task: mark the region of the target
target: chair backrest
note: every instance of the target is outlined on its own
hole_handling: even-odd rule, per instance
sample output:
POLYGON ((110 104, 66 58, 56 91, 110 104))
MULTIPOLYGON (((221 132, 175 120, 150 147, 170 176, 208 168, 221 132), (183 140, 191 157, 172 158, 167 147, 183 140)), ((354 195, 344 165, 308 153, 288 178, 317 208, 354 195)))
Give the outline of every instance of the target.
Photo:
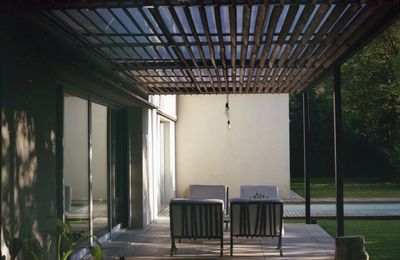
POLYGON ((240 188, 240 198, 247 199, 277 199, 279 198, 278 193, 278 187, 274 185, 241 185, 240 188))
POLYGON ((189 187, 188 194, 188 198, 191 199, 218 199, 223 201, 223 208, 225 213, 228 214, 228 191, 227 186, 223 185, 190 185, 189 187))
POLYGON ((176 238, 223 238, 223 201, 215 199, 181 199, 177 198, 170 201, 170 223, 171 237, 176 238))
POLYGON ((231 234, 234 236, 249 237, 273 237, 280 236, 282 232, 283 220, 283 202, 278 199, 244 199, 238 198, 231 200, 231 234))

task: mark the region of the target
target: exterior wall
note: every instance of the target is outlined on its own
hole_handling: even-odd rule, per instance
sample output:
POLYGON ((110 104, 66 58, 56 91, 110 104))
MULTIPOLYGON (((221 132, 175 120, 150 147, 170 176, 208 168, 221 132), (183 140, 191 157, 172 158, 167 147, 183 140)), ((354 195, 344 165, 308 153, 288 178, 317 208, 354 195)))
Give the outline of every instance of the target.
POLYGON ((176 173, 175 166, 176 168, 175 153, 175 122, 169 122, 166 127, 165 136, 165 157, 164 162, 165 162, 164 166, 165 172, 164 181, 165 185, 164 196, 164 203, 168 203, 171 199, 175 197, 176 193, 176 173))
MULTIPOLYGON (((56 86, 54 76, 54 71, 48 61, 37 53, 33 54, 31 48, 19 46, 11 39, 4 37, 0 44, 0 49, 8 51, 2 51, 1 66, 2 116, 2 143, 1 214, 1 253, 10 257, 9 249, 5 244, 10 244, 16 239, 26 238, 34 234, 42 241, 42 232, 49 229, 51 222, 48 217, 56 214, 56 115, 57 108, 56 103, 56 86)), ((20 255, 18 259, 23 259, 20 255)))
POLYGON ((191 184, 219 184, 228 185, 231 198, 239 196, 239 185, 278 185, 280 197, 289 197, 290 187, 289 134, 289 95, 230 95, 230 112, 231 130, 227 126, 227 116, 225 110, 226 96, 220 95, 216 96, 178 96, 178 115, 176 140, 177 180, 177 197, 187 196, 187 187, 191 184))
MULTIPOLYGON (((130 164, 131 197, 128 205, 130 217, 129 223, 130 227, 144 227, 156 218, 158 213, 163 208, 161 198, 169 198, 175 195, 175 142, 174 121, 159 115, 163 114, 172 119, 176 117, 176 104, 175 97, 157 97, 157 105, 162 112, 155 109, 147 109, 123 92, 112 87, 124 88, 126 83, 106 66, 80 53, 80 49, 61 41, 43 29, 34 17, 25 14, 5 16, 1 26, 2 38, 0 45, 2 52, 0 76, 2 128, 1 211, 1 253, 10 258, 10 249, 7 245, 13 244, 14 239, 27 238, 34 234, 44 245, 47 239, 42 236, 43 232, 51 230, 54 226, 48 216, 56 216, 59 205, 57 200, 60 192, 57 188, 60 184, 58 176, 57 131, 59 100, 58 86, 61 84, 70 86, 80 93, 94 93, 99 100, 111 102, 128 110, 130 143, 130 164), (167 126, 161 131, 162 120, 167 126)), ((101 143, 96 151, 100 151, 99 157, 104 157, 106 143, 101 143)), ((102 160, 99 165, 93 165, 93 169, 107 169, 106 160, 102 160)), ((65 108, 75 110, 75 116, 82 116, 78 107, 69 106, 65 108)), ((104 190, 94 190, 94 198, 103 196, 104 190)), ((104 126, 105 120, 97 122, 95 117, 93 123, 104 126)), ((86 198, 87 194, 75 194, 79 198, 86 198)), ((103 138, 106 132, 98 132, 99 138, 103 138)), ((65 183, 79 181, 66 178, 65 183)), ((20 253, 17 259, 25 259, 20 253)), ((135 94, 144 97, 138 90, 135 94)), ((78 126, 69 124, 66 128, 78 126)))
POLYGON ((143 165, 143 220, 143 226, 147 226, 154 218, 157 211, 154 204, 154 192, 153 188, 154 178, 154 167, 153 160, 154 155, 153 148, 154 136, 153 131, 153 115, 153 111, 149 109, 145 109, 143 112, 143 122, 142 135, 143 147, 142 151, 143 165))
MULTIPOLYGON (((101 74, 107 78, 112 78, 97 67, 96 63, 91 63, 78 54, 79 48, 74 50, 75 56, 71 55, 71 49, 60 44, 54 36, 43 31, 41 26, 35 23, 35 18, 25 14, 4 15, 1 29, 2 40, 0 42, 1 57, 0 62, 1 68, 0 72, 2 132, 1 173, 1 253, 10 259, 10 249, 8 245, 16 244, 15 239, 27 239, 33 235, 41 242, 46 243, 46 237, 41 235, 55 227, 49 217, 57 215, 58 179, 57 174, 57 123, 58 95, 57 90, 60 82, 89 93, 95 93, 98 97, 115 103, 125 107, 139 105, 130 97, 114 90, 110 82, 116 85, 121 81, 104 81, 95 75, 101 74), (82 67, 91 69, 90 73, 77 67, 59 55, 78 57, 75 62, 87 65, 82 67)), ((32 257, 24 257, 21 252, 16 259, 29 259, 32 257)))

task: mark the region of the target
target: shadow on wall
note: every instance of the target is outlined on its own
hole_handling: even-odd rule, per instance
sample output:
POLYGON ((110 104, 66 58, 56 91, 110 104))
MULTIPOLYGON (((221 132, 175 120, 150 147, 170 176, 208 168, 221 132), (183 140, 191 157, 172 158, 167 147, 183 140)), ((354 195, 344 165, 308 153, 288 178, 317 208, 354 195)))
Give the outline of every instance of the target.
POLYGON ((55 131, 46 123, 47 119, 36 109, 32 113, 14 110, 2 110, 2 178, 1 182, 2 188, 1 200, 2 224, 2 254, 8 253, 12 259, 31 259, 29 241, 38 241, 42 246, 46 246, 48 239, 45 234, 53 227, 48 216, 56 214, 56 138, 55 131))

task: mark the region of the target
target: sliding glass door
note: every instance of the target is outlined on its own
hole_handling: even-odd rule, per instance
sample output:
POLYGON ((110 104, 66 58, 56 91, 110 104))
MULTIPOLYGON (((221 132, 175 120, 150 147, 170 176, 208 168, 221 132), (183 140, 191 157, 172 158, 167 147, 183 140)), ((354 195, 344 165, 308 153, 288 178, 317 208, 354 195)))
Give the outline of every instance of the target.
POLYGON ((111 110, 110 116, 111 132, 118 134, 111 135, 111 159, 110 163, 111 171, 111 180, 112 184, 111 187, 112 198, 111 216, 112 214, 111 222, 117 224, 122 224, 127 225, 127 210, 129 201, 128 200, 128 192, 127 165, 127 143, 126 141, 127 129, 125 117, 122 111, 111 110))
POLYGON ((73 96, 68 94, 64 94, 64 132, 63 168, 64 178, 64 215, 66 220, 71 226, 74 231, 81 231, 88 234, 90 230, 89 220, 90 216, 89 189, 89 133, 88 129, 89 125, 89 103, 87 100, 73 96))
POLYGON ((108 177, 109 176, 108 169, 108 147, 107 134, 108 130, 107 123, 107 107, 102 105, 91 102, 91 124, 92 156, 91 165, 92 163, 92 214, 93 234, 100 236, 109 231, 108 210, 108 184, 109 186, 108 177))
POLYGON ((111 229, 124 221, 123 204, 127 203, 127 191, 125 187, 126 166, 127 162, 126 138, 126 126, 122 111, 110 107, 102 104, 90 101, 89 97, 85 98, 64 93, 64 126, 63 133, 64 137, 63 154, 64 202, 64 213, 65 219, 71 226, 74 231, 81 232, 99 237, 111 231, 111 229))

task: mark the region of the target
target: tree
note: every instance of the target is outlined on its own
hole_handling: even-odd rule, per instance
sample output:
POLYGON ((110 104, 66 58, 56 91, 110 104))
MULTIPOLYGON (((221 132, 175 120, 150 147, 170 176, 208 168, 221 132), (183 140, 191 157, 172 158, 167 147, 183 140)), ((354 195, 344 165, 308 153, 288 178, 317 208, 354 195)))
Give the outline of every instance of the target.
MULTIPOLYGON (((346 176, 372 176, 395 177, 400 178, 400 135, 399 131, 400 103, 400 22, 393 25, 358 53, 342 65, 343 85, 342 95, 343 101, 344 159, 346 176)), ((331 175, 333 158, 332 149, 333 124, 332 119, 332 77, 327 77, 310 90, 310 103, 311 133, 312 137, 311 148, 312 154, 319 155, 312 158, 312 175, 317 176, 331 175)), ((302 126, 301 101, 299 97, 291 96, 291 137, 292 147, 298 147, 303 133, 297 130, 302 126)), ((296 160, 302 160, 302 156, 292 154, 292 169, 293 175, 300 171, 299 164, 296 160)), ((298 153, 300 149, 296 148, 292 153, 298 153)))

